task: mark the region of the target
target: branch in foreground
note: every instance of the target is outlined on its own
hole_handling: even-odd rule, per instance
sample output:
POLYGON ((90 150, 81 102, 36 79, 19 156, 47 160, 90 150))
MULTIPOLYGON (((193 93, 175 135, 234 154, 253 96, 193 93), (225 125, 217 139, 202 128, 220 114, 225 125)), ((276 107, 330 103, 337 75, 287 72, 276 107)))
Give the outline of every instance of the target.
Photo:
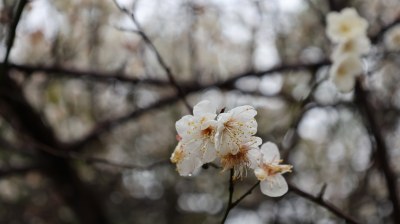
POLYGON ((361 77, 356 81, 355 94, 355 98, 356 102, 361 110, 361 113, 364 117, 368 127, 375 140, 377 160, 380 165, 386 181, 386 186, 389 193, 389 199, 392 203, 393 209, 392 214, 394 223, 400 223, 400 208, 398 190, 397 181, 397 177, 395 173, 390 164, 389 150, 379 126, 379 124, 374 114, 374 109, 369 100, 368 99, 368 92, 363 88, 361 77))
POLYGON ((24 7, 29 2, 26 0, 19 0, 15 14, 14 19, 13 19, 9 29, 8 31, 7 42, 7 47, 5 56, 4 61, 5 66, 8 62, 10 53, 15 40, 16 32, 17 27, 22 15, 24 7))

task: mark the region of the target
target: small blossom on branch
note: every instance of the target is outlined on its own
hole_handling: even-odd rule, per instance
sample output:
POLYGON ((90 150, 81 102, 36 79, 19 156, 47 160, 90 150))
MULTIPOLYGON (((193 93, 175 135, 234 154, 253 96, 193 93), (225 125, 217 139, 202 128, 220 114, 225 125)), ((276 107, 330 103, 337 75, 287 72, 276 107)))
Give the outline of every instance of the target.
POLYGON ((340 13, 332 12, 327 15, 327 25, 326 32, 330 40, 336 44, 336 45, 331 56, 332 62, 332 66, 330 70, 330 78, 340 92, 345 93, 352 91, 354 89, 356 76, 361 74, 363 70, 362 68, 361 55, 368 53, 371 47, 371 43, 367 36, 367 32, 368 25, 367 21, 358 15, 357 11, 353 8, 345 8, 340 13))
POLYGON ((397 25, 389 30, 386 34, 384 40, 385 45, 389 50, 398 51, 400 50, 400 25, 397 25))
POLYGON ((342 42, 354 38, 362 36, 366 36, 366 33, 368 25, 367 21, 363 18, 358 15, 357 11, 353 8, 346 8, 339 12, 332 12, 327 15, 327 28, 326 32, 329 38, 332 42, 337 43, 342 42))
POLYGON ((288 165, 280 164, 282 162, 278 148, 275 144, 271 142, 267 142, 262 145, 261 149, 261 153, 262 157, 258 167, 254 171, 256 176, 260 181, 260 188, 262 193, 268 196, 273 197, 278 197, 284 195, 288 190, 288 185, 282 174, 292 171, 292 165, 288 165))

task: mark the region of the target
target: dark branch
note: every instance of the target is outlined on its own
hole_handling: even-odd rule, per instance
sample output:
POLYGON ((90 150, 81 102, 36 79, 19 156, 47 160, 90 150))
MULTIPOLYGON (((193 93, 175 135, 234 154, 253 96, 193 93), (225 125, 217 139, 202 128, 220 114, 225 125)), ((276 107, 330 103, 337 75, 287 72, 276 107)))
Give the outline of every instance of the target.
POLYGON ((317 204, 320 206, 325 208, 337 216, 345 220, 346 222, 354 224, 358 224, 359 222, 352 217, 346 214, 338 208, 330 203, 324 200, 322 196, 320 195, 317 197, 303 191, 295 186, 291 184, 289 184, 289 190, 294 193, 301 197, 302 197, 317 204))
POLYGON ((5 66, 8 62, 10 53, 13 46, 16 34, 16 30, 21 17, 23 12, 23 10, 28 1, 26 0, 20 0, 18 3, 14 18, 11 23, 10 26, 8 33, 7 40, 7 47, 5 56, 4 61, 5 66))
MULTIPOLYGON (((72 69, 65 68, 57 66, 37 66, 25 65, 11 64, 11 63, 7 66, 11 69, 15 69, 24 72, 29 75, 35 72, 43 72, 47 74, 57 74, 58 76, 62 76, 76 78, 87 78, 92 79, 103 82, 120 81, 125 83, 136 84, 149 84, 157 86, 168 86, 171 84, 165 80, 146 78, 142 79, 138 78, 130 78, 127 74, 117 73, 112 73, 114 72, 107 73, 95 71, 87 71, 72 69)), ((182 85, 186 85, 184 82, 182 85)))
POLYGON ((178 94, 182 100, 189 111, 190 113, 192 112, 192 108, 188 102, 185 97, 185 94, 183 90, 179 84, 177 83, 176 78, 175 80, 176 75, 172 73, 172 71, 166 63, 156 47, 151 40, 144 31, 139 23, 136 18, 134 13, 125 8, 123 8, 114 0, 114 2, 119 9, 126 14, 129 15, 136 26, 137 30, 136 34, 137 33, 141 36, 144 41, 150 48, 156 56, 157 60, 166 73, 170 82, 172 86, 174 86, 178 93, 178 94))
POLYGON ((361 113, 364 117, 370 132, 373 136, 375 140, 377 161, 378 161, 380 165, 385 178, 386 182, 387 189, 389 193, 389 199, 392 203, 393 209, 392 214, 394 223, 400 223, 400 210, 398 190, 397 182, 397 178, 395 173, 390 164, 389 149, 386 143, 378 122, 374 114, 374 109, 372 105, 368 99, 369 98, 368 93, 363 87, 361 78, 359 78, 356 83, 355 92, 355 100, 361 111, 361 113))
POLYGON ((230 211, 233 207, 232 206, 232 199, 234 191, 234 168, 230 169, 229 184, 229 195, 227 207, 222 220, 221 223, 222 224, 224 224, 227 218, 230 211))
MULTIPOLYGON (((174 103, 180 99, 180 95, 174 95, 176 96, 167 97, 151 104, 148 106, 134 111, 115 119, 106 120, 96 125, 90 133, 81 139, 71 144, 69 148, 72 150, 78 150, 82 148, 92 141, 98 138, 102 134, 113 129, 114 128, 125 123, 126 122, 139 117, 144 114, 151 111, 174 103)), ((206 89, 216 87, 226 89, 230 89, 235 88, 234 85, 237 80, 241 78, 252 76, 260 77, 265 75, 269 75, 278 72, 290 71, 299 70, 314 70, 323 66, 331 64, 328 60, 316 63, 306 64, 280 65, 268 70, 256 72, 251 71, 234 76, 224 81, 220 81, 220 82, 202 85, 195 85, 187 86, 184 90, 184 95, 186 96, 192 93, 198 92, 206 89)))

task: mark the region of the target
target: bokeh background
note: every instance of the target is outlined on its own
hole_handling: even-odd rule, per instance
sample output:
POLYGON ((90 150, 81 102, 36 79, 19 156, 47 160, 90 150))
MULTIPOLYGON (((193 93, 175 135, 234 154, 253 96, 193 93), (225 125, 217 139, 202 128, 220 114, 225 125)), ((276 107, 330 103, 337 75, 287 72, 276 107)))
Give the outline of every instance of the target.
MULTIPOLYGON (((145 224, 150 223, 220 223, 227 202, 229 173, 209 167, 190 177, 180 177, 169 160, 176 143, 175 121, 189 113, 156 56, 154 51, 138 32, 138 25, 111 0, 31 0, 25 6, 17 28, 7 70, 2 69, 2 75, 0 101, 0 223, 20 224, 85 223, 145 224)), ((391 167, 399 177, 400 171, 400 128, 399 124, 400 102, 400 56, 385 46, 385 35, 400 19, 400 2, 396 0, 128 0, 117 0, 118 6, 133 13, 140 28, 148 36, 171 71, 192 107, 200 100, 208 99, 220 109, 247 104, 257 108, 258 134, 265 141, 273 141, 279 144, 286 163, 294 164, 294 171, 286 176, 290 182, 306 192, 316 195, 326 186, 323 198, 363 223, 392 223, 393 206, 375 152, 375 141, 352 93, 340 94, 328 79, 329 61, 332 45, 325 35, 325 14, 353 6, 369 23, 368 33, 373 43, 372 51, 363 60, 370 102, 387 145, 391 167)), ((344 221, 325 209, 291 192, 280 198, 268 198, 257 189, 232 211, 226 222, 231 224, 292 223, 344 223, 344 221)), ((7 50, 10 27, 16 16, 17 0, 1 0, 0 5, 0 60, 4 60, 7 50)), ((246 179, 235 183, 235 199, 257 181, 250 171, 246 179)))

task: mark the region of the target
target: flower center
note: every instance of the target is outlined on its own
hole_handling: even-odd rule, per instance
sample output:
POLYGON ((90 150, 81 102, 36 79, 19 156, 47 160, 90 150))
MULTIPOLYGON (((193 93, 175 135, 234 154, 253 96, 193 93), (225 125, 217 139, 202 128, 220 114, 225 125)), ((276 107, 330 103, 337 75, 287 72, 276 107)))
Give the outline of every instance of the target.
POLYGON ((214 128, 210 127, 207 127, 207 128, 201 131, 202 136, 207 137, 212 137, 214 132, 214 128))
MULTIPOLYGON (((292 166, 290 165, 286 165, 274 164, 268 163, 270 164, 264 164, 262 165, 262 169, 266 172, 267 176, 271 176, 275 175, 279 173, 282 174, 287 172, 291 172, 292 170, 292 166)), ((279 163, 283 161, 281 160, 280 160, 279 163)))
POLYGON ((348 33, 350 31, 350 27, 346 24, 342 24, 339 29, 340 29, 340 32, 343 33, 348 33))
POLYGON ((249 150, 249 148, 245 146, 241 146, 243 147, 240 147, 239 152, 235 154, 230 153, 226 155, 221 157, 221 162, 224 171, 230 169, 234 168, 234 179, 238 179, 242 177, 244 172, 246 171, 246 167, 249 163, 249 160, 247 154, 249 150))

